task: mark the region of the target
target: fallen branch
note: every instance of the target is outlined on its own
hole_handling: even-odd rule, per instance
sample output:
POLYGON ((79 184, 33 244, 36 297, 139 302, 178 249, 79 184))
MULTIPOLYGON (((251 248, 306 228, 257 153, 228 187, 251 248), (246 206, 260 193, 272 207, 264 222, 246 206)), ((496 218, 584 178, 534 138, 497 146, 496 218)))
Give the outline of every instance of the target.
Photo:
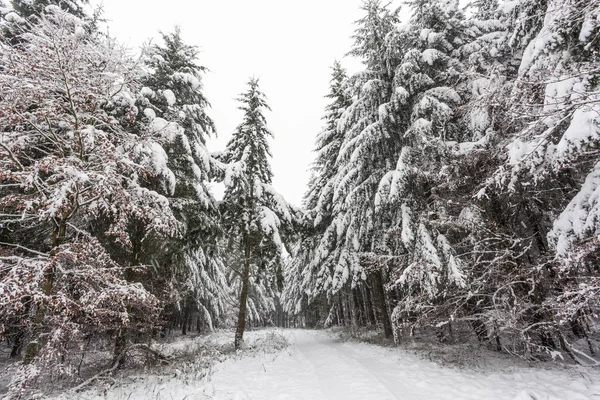
POLYGON ((103 375, 112 373, 113 372, 118 368, 122 356, 120 356, 113 364, 111 368, 102 371, 83 382, 79 385, 72 389, 73 392, 76 392, 82 389, 92 383, 103 375))
POLYGON ((135 344, 128 347, 114 360, 113 365, 109 368, 100 372, 93 376, 88 379, 70 390, 74 392, 77 392, 89 385, 98 379, 105 375, 109 375, 118 369, 121 363, 121 360, 125 357, 128 352, 132 350, 137 349, 143 350, 153 355, 157 359, 164 362, 170 362, 171 358, 153 349, 149 346, 145 344, 135 344))
POLYGON ((151 354, 157 359, 161 361, 167 362, 171 362, 171 357, 165 355, 153 349, 149 346, 145 344, 137 344, 128 348, 127 351, 129 350, 136 349, 140 349, 145 351, 151 354))

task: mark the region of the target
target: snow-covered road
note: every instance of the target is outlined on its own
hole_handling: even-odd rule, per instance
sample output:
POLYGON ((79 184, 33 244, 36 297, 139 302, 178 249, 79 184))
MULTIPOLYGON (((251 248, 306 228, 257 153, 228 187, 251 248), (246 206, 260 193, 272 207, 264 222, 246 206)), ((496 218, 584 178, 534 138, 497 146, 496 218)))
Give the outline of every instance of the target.
POLYGON ((215 400, 414 400, 456 399, 559 400, 600 399, 600 377, 597 371, 591 371, 589 376, 571 371, 526 369, 504 373, 483 373, 459 370, 440 366, 397 349, 390 349, 362 343, 340 342, 323 331, 287 331, 292 346, 279 354, 231 359, 217 366, 212 381, 212 393, 215 400))

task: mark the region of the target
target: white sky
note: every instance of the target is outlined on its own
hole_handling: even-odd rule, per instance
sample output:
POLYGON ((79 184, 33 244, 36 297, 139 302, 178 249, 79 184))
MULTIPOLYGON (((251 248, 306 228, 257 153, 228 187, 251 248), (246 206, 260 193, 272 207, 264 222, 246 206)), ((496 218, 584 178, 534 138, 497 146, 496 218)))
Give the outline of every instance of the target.
POLYGON ((350 72, 358 70, 361 65, 355 60, 342 59, 352 45, 353 22, 361 17, 361 0, 186 0, 159 1, 155 0, 103 0, 105 16, 109 21, 110 33, 132 47, 137 47, 151 37, 158 37, 158 30, 170 32, 176 24, 181 27, 184 39, 187 43, 199 46, 202 51, 199 62, 211 70, 204 78, 205 93, 212 106, 210 113, 217 126, 219 138, 209 142, 209 151, 223 150, 231 134, 241 119, 235 99, 243 90, 250 76, 257 76, 274 112, 267 114, 268 125, 276 137, 271 143, 274 186, 291 204, 300 205, 309 177, 308 168, 315 156, 312 152, 315 138, 322 126, 321 118, 327 101, 324 97, 328 91, 330 76, 330 67, 335 59, 341 59, 350 72))

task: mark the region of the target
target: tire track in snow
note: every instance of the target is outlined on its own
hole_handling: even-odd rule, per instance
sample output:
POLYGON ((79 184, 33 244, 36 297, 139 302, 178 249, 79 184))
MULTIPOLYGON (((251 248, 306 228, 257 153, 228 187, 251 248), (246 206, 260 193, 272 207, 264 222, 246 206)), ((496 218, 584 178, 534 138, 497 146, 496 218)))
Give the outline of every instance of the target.
POLYGON ((324 340, 322 335, 312 333, 295 344, 299 350, 314 367, 322 386, 322 390, 326 396, 323 400, 334 400, 338 399, 353 400, 400 400, 392 390, 368 368, 358 360, 345 354, 340 344, 328 338, 324 340))
POLYGON ((574 370, 567 374, 562 370, 520 369, 505 372, 492 368, 480 372, 450 368, 420 359, 406 352, 360 343, 338 341, 328 333, 313 331, 295 331, 287 331, 291 346, 287 351, 278 355, 266 355, 227 360, 218 367, 219 371, 213 375, 214 400, 410 400, 530 400, 534 398, 548 400, 584 400, 595 398, 600 391, 600 374, 590 371, 590 382, 573 375, 574 370))

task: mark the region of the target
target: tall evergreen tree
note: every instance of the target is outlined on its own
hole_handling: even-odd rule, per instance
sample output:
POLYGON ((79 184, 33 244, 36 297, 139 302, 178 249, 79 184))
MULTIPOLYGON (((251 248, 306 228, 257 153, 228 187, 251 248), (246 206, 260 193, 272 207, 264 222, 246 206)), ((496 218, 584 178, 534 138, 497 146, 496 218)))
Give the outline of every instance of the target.
POLYGON ((393 76, 398 60, 395 48, 390 46, 395 35, 398 21, 398 10, 391 11, 379 1, 366 1, 362 8, 366 16, 357 21, 353 48, 350 54, 360 57, 365 61, 366 70, 351 77, 348 82, 350 96, 353 100, 341 117, 338 128, 345 134, 336 160, 337 170, 333 187, 333 218, 328 230, 321 240, 315 257, 312 262, 314 266, 323 266, 333 262, 333 272, 329 279, 323 279, 324 289, 333 295, 345 287, 354 288, 367 278, 371 289, 364 293, 367 314, 371 322, 375 323, 376 319, 384 324, 387 336, 391 333, 383 285, 383 269, 366 261, 364 257, 373 251, 382 225, 375 212, 374 201, 379 181, 393 162, 400 140, 392 112, 395 106, 391 100, 393 76), (370 308, 375 308, 378 315, 374 315, 370 308))
MULTIPOLYGON (((325 125, 316 140, 316 157, 312 169, 312 175, 305 201, 305 208, 316 213, 322 212, 330 214, 332 206, 331 180, 336 172, 336 162, 343 139, 343 133, 338 127, 341 116, 351 103, 346 89, 347 74, 340 62, 336 61, 332 67, 332 74, 330 84, 330 90, 326 97, 331 101, 326 107, 324 117, 325 125)), ((318 225, 328 218, 324 215, 320 215, 318 225)))
POLYGON ((248 89, 239 96, 240 108, 244 114, 242 122, 237 128, 228 144, 223 158, 224 162, 234 166, 235 173, 229 175, 226 180, 226 189, 222 203, 223 225, 230 239, 229 246, 233 253, 237 253, 241 269, 238 273, 240 304, 235 339, 235 347, 239 348, 242 343, 247 320, 248 300, 254 296, 256 301, 272 287, 281 292, 283 284, 282 258, 286 250, 285 245, 293 232, 293 226, 298 219, 298 211, 292 208, 271 186, 272 174, 269 162, 270 153, 268 138, 273 136, 267 127, 264 112, 270 109, 256 79, 251 79, 248 83, 248 89))
POLYGON ((393 281, 405 287, 395 311, 397 320, 400 312, 420 314, 419 307, 427 307, 428 301, 441 302, 445 287, 452 284, 464 285, 464 278, 458 261, 448 239, 444 234, 443 219, 449 215, 445 205, 440 199, 439 193, 444 183, 444 173, 449 159, 448 143, 470 139, 456 110, 463 101, 460 91, 465 91, 459 75, 463 68, 458 58, 460 48, 466 38, 463 25, 464 17, 458 8, 458 2, 414 0, 410 2, 413 13, 403 39, 404 57, 396 72, 394 93, 403 95, 398 99, 409 112, 408 118, 402 118, 405 123, 401 149, 397 154, 396 168, 385 175, 380 183, 378 201, 383 211, 391 217, 391 232, 399 232, 400 242, 392 245, 393 253, 398 257, 393 269, 393 281), (440 217, 438 221, 432 221, 432 214, 440 217))
POLYGON ((214 123, 207 113, 209 104, 203 93, 202 75, 207 69, 197 64, 198 48, 184 43, 180 31, 177 27, 174 32, 162 35, 163 43, 150 46, 145 62, 149 72, 143 79, 145 100, 141 103, 145 109, 143 118, 149 121, 168 156, 167 164, 174 175, 170 188, 165 188, 173 212, 185 228, 183 237, 171 245, 161 264, 165 272, 156 277, 169 287, 172 304, 184 334, 193 314, 211 328, 215 319, 224 316, 230 302, 222 258, 216 243, 221 232, 218 207, 207 185, 213 174, 216 164, 205 146, 207 138, 215 133, 214 123))
MULTIPOLYGON (((314 250, 323 236, 329 236, 331 232, 326 232, 332 221, 334 205, 333 199, 335 180, 338 171, 337 166, 337 159, 344 137, 344 133, 338 126, 341 117, 351 103, 347 90, 347 78, 346 71, 337 60, 332 67, 329 93, 325 96, 331 101, 326 107, 323 119, 325 124, 316 141, 316 158, 312 166, 312 174, 304 201, 309 226, 303 233, 301 241, 292 261, 286 283, 286 306, 292 313, 304 308, 305 313, 308 305, 305 293, 313 293, 323 296, 323 285, 321 279, 328 279, 333 273, 333 267, 332 263, 318 265, 312 264, 311 259, 315 257, 314 250)), ((333 238, 329 245, 335 246, 333 238)), ((311 303, 315 302, 315 298, 311 298, 311 303)), ((311 325, 317 322, 310 320, 311 325)))

